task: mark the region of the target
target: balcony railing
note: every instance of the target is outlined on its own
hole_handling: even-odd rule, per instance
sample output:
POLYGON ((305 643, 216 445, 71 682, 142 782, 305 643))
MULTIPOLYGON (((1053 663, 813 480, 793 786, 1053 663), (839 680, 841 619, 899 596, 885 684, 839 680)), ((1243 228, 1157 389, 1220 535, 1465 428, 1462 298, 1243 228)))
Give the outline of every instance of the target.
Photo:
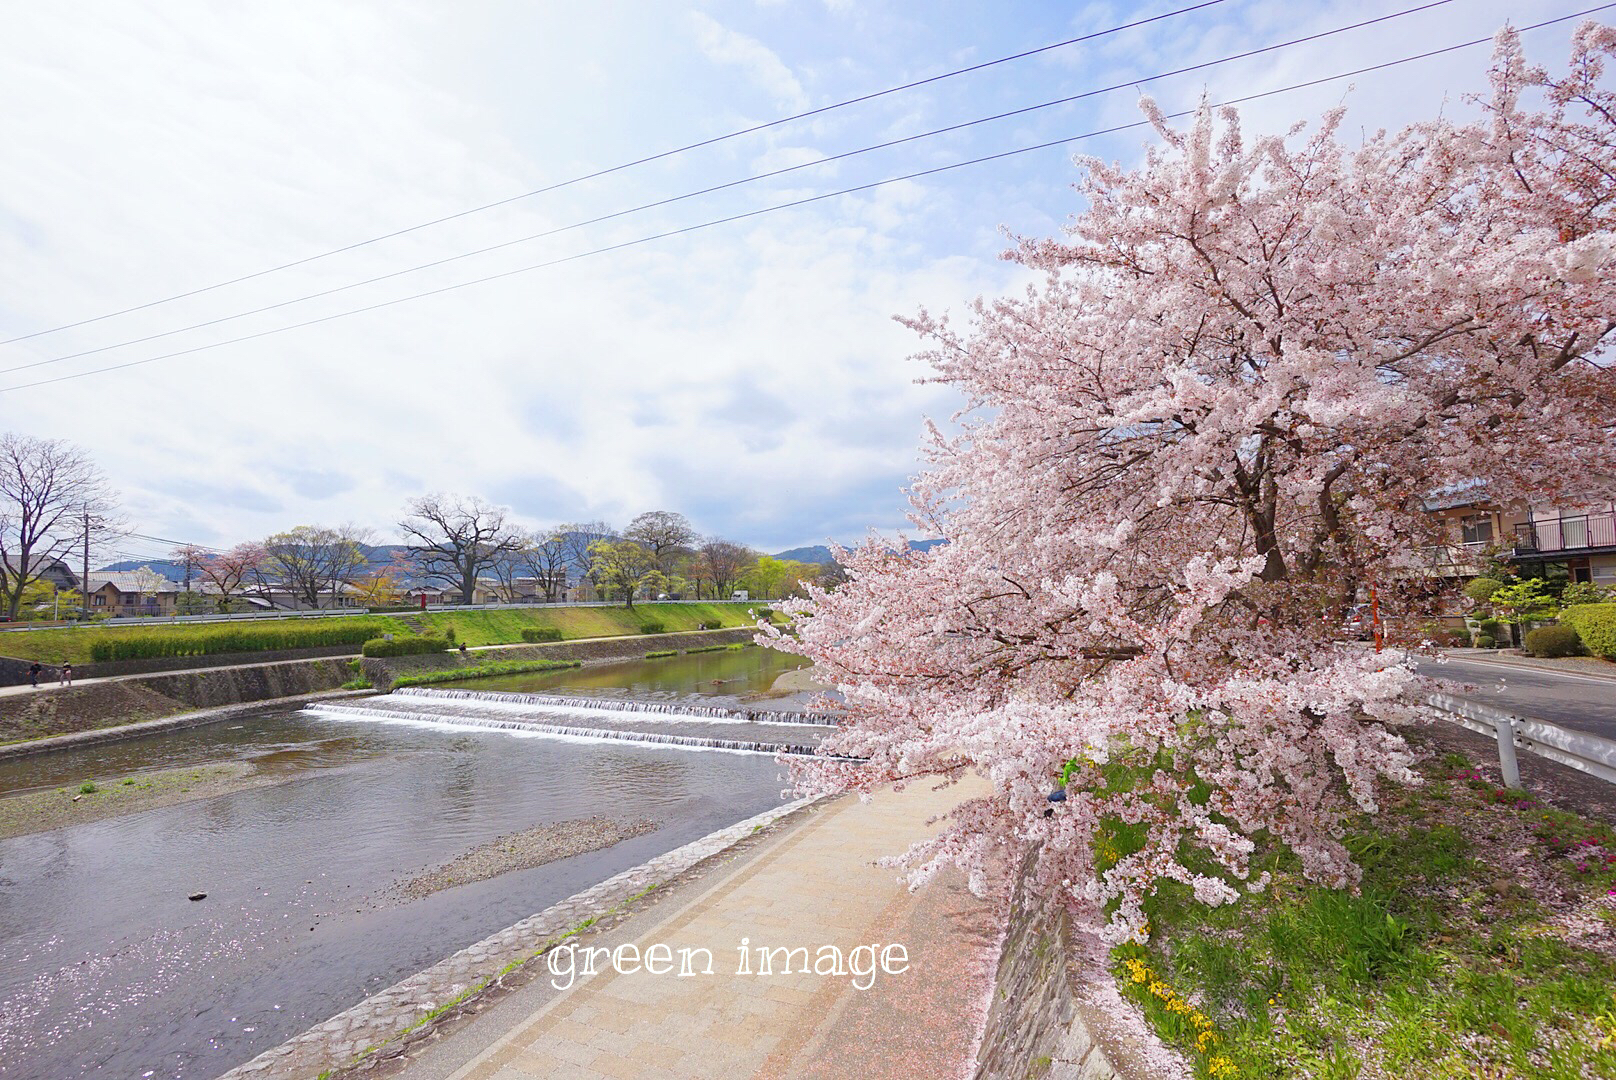
POLYGON ((1597 513, 1515 525, 1515 547, 1518 552, 1552 552, 1610 547, 1616 547, 1616 512, 1597 513))

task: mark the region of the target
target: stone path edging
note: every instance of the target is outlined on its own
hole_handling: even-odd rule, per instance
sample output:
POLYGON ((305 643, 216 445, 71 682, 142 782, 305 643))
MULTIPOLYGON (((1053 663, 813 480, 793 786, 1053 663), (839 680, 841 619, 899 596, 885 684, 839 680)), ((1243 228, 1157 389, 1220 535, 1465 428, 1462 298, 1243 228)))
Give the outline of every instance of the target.
POLYGON ((328 1070, 334 1072, 352 1065, 367 1053, 419 1026, 433 1012, 472 996, 508 970, 541 954, 587 920, 606 914, 653 887, 660 886, 772 824, 829 798, 819 795, 786 804, 717 831, 618 874, 486 938, 364 1000, 353 1007, 222 1074, 217 1080, 311 1080, 328 1070))
POLYGON ((160 732, 210 724, 250 711, 314 700, 372 694, 372 690, 328 690, 299 695, 219 706, 141 722, 87 730, 23 741, 0 746, 0 760, 55 750, 95 745, 127 739, 160 732))

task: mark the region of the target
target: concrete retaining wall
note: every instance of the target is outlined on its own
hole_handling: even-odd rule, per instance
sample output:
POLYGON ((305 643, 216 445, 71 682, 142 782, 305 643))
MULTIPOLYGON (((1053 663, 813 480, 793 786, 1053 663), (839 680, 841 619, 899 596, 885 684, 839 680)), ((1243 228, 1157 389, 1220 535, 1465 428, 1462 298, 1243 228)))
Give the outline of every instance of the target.
MULTIPOLYGON (((75 664, 74 671, 75 679, 84 679, 202 668, 225 667, 327 657, 357 657, 360 649, 353 645, 335 645, 283 650, 267 650, 242 653, 232 653, 75 664)), ((33 661, 0 656, 0 686, 25 684, 28 680, 27 671, 33 661)), ((55 682, 58 677, 59 664, 46 664, 46 674, 41 677, 42 682, 55 682)))
POLYGON ((1120 1057, 1104 1037, 1105 1019, 1084 999, 1083 978, 1109 978, 1107 971, 1085 972, 1079 964, 1073 925, 1064 910, 1040 904, 1026 888, 1031 855, 1019 874, 997 975, 997 983, 978 1056, 974 1080, 1120 1080, 1125 1074, 1112 1062, 1120 1057))
POLYGON ((754 628, 744 627, 710 631, 697 631, 508 646, 474 651, 464 658, 456 651, 444 653, 387 658, 365 658, 362 668, 364 675, 378 690, 387 691, 398 676, 412 672, 453 670, 485 661, 532 661, 543 660, 590 663, 642 658, 649 651, 684 650, 714 645, 751 642, 757 633, 754 628))
POLYGON ((36 692, 0 698, 0 742, 39 738, 147 721, 194 709, 272 700, 335 689, 354 677, 347 660, 328 658, 143 676, 65 687, 45 687, 36 692))

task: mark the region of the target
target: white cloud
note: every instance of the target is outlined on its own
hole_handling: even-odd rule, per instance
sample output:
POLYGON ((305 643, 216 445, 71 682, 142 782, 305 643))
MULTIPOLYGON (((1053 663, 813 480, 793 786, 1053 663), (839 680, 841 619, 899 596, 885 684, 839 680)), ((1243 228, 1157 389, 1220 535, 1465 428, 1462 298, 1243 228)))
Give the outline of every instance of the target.
MULTIPOLYGON (((1068 150, 1055 149, 644 244, 314 326, 116 372, 0 395, 0 428, 78 440, 109 472, 140 532, 222 544, 304 523, 355 520, 386 529, 407 497, 438 488, 505 501, 533 524, 666 508, 688 512, 702 528, 776 548, 898 524, 923 412, 947 417, 953 395, 914 384, 916 340, 890 316, 1002 291, 1024 278, 997 260, 999 224, 1039 236, 1076 210, 1068 150)), ((1066 12, 1013 26, 988 7, 956 24, 865 4, 857 36, 815 6, 721 11, 746 34, 676 6, 547 8, 506 0, 449 9, 433 3, 288 1, 274 6, 106 3, 11 5, 0 49, 0 168, 0 338, 71 322, 310 255, 719 134, 743 117, 793 111, 809 100, 787 54, 825 102, 944 70, 965 45, 984 59, 1073 34, 1066 12)), ((1362 18, 1344 2, 1305 10, 1260 0, 1211 23, 1176 27, 966 78, 605 176, 247 283, 0 349, 0 369, 40 361, 303 295, 747 175, 1137 75, 1240 45, 1362 18)), ((1071 108, 794 173, 773 185, 739 188, 214 327, 0 377, 0 388, 223 340, 839 188, 1136 118, 1131 90, 1071 108)), ((1489 32, 1505 17, 1501 0, 1479 0, 1391 35, 1369 33, 1151 89, 1164 103, 1273 86, 1433 44, 1489 32)), ((1396 126, 1479 84, 1485 49, 1359 81, 1351 123, 1396 126)), ((1340 98, 1341 85, 1252 107, 1249 127, 1270 129, 1340 98)), ((1071 148, 1129 158, 1148 136, 1133 133, 1071 148)), ((1568 28, 1529 40, 1536 59, 1560 54, 1568 28)))
POLYGON ((698 44, 703 54, 716 63, 739 67, 756 83, 771 94, 779 106, 800 112, 808 107, 808 97, 797 78, 775 52, 757 40, 725 27, 704 13, 696 12, 690 16, 696 30, 698 44))

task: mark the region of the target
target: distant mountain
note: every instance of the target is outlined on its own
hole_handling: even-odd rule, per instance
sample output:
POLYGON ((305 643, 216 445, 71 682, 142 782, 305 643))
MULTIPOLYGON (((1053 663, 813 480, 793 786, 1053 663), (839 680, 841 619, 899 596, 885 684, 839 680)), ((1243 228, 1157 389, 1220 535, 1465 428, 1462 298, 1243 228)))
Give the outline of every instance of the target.
MULTIPOLYGON (((773 557, 783 560, 820 564, 831 564, 836 561, 829 548, 823 544, 796 548, 776 553, 773 557)), ((912 540, 909 545, 914 549, 924 551, 946 542, 943 538, 912 540)))
POLYGON ((170 581, 183 582, 185 578, 185 569, 183 564, 162 560, 125 560, 90 570, 92 576, 104 572, 130 572, 146 567, 170 581))

